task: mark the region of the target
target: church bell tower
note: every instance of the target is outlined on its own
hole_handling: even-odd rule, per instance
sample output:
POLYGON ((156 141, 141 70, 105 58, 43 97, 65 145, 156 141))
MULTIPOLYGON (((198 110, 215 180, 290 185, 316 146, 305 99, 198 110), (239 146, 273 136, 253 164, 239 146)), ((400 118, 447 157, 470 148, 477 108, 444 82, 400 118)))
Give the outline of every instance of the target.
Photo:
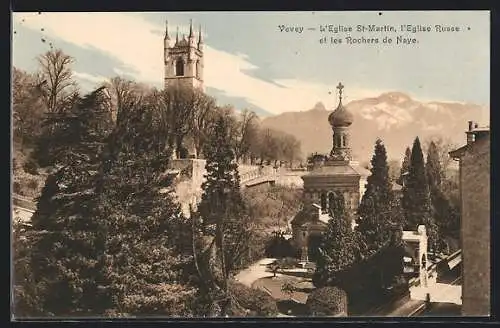
POLYGON ((175 41, 170 39, 168 28, 168 22, 166 22, 164 41, 165 88, 176 85, 179 86, 204 89, 203 77, 204 63, 204 55, 203 51, 204 43, 200 24, 198 37, 193 31, 193 25, 191 20, 188 38, 184 34, 180 39, 178 28, 177 29, 175 41))

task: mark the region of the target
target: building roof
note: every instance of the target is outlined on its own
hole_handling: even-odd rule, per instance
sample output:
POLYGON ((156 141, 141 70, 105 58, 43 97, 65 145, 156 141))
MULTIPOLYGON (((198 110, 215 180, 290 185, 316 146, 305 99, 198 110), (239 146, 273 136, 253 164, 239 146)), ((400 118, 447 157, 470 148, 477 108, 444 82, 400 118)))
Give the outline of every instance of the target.
POLYGON ((450 157, 454 158, 458 158, 462 157, 465 153, 467 151, 473 147, 473 145, 482 140, 483 140, 483 137, 488 136, 490 132, 490 128, 491 127, 488 126, 484 127, 477 127, 466 132, 466 133, 475 135, 476 139, 471 143, 463 146, 450 152, 449 153, 450 157))
POLYGON ((449 152, 450 157, 454 158, 458 158, 462 157, 466 150, 470 148, 470 145, 465 145, 459 148, 449 152))
POLYGON ((324 165, 320 167, 314 169, 308 173, 303 176, 303 178, 307 179, 307 177, 312 176, 360 176, 360 173, 350 165, 348 164, 346 165, 324 165))
POLYGON ((465 153, 473 148, 475 144, 482 142, 484 139, 480 138, 482 139, 478 139, 469 144, 467 144, 461 147, 450 152, 449 153, 450 157, 455 158, 461 158, 465 153))
POLYGON ((357 172, 364 178, 365 178, 371 175, 371 171, 367 169, 355 162, 351 162, 351 167, 357 172))

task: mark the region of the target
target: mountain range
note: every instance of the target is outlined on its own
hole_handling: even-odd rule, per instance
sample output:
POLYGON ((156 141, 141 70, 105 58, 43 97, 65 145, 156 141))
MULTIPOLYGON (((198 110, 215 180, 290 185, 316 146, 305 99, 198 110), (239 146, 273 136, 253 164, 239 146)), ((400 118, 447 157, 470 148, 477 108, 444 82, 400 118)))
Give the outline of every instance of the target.
MULTIPOLYGON (((424 102, 413 99, 407 94, 400 92, 388 92, 375 97, 351 101, 344 106, 354 115, 354 121, 351 127, 351 145, 354 159, 363 162, 369 161, 372 156, 375 142, 377 138, 382 139, 386 147, 389 159, 399 160, 403 158, 406 147, 412 145, 414 139, 418 136, 422 143, 434 137, 440 137, 458 147, 465 143, 465 131, 468 126, 467 121, 479 122, 480 126, 489 125, 489 108, 479 105, 454 102, 442 102, 438 101, 424 102)), ((286 132, 293 135, 301 141, 303 157, 314 152, 327 154, 332 148, 332 131, 327 119, 333 108, 329 110, 319 101, 312 109, 298 112, 287 112, 274 116, 265 117, 262 121, 262 126, 286 132)))

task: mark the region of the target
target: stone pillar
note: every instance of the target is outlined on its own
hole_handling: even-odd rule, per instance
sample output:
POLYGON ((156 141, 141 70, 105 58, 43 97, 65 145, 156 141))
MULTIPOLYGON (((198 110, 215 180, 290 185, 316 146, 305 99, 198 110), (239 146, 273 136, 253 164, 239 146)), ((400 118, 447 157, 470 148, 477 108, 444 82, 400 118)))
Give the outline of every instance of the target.
POLYGON ((425 288, 428 287, 428 273, 427 268, 429 267, 427 249, 427 239, 426 230, 424 225, 418 225, 417 232, 420 236, 419 249, 418 253, 419 259, 419 275, 421 286, 425 288))

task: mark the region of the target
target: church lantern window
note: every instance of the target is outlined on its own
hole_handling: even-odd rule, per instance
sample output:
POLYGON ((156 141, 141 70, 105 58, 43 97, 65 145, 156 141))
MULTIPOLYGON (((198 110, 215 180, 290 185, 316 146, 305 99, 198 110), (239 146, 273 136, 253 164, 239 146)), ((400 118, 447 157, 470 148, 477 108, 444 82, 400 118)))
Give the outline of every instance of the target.
POLYGON ((339 134, 335 134, 335 146, 337 147, 341 147, 341 135, 339 134))

